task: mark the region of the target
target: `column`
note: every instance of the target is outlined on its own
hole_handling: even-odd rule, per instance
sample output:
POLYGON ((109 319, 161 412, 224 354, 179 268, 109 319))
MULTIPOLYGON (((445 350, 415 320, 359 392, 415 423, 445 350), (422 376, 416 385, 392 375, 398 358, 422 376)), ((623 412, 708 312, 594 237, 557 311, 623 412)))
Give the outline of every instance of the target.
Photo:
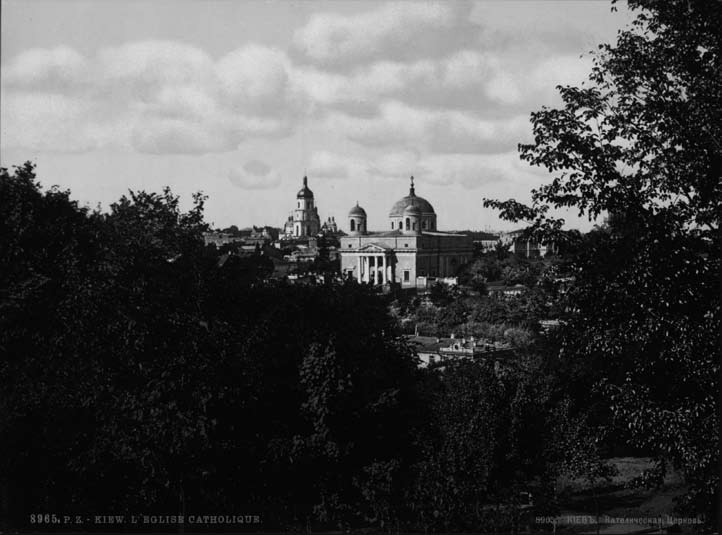
POLYGON ((362 259, 361 255, 357 255, 357 280, 360 284, 362 281, 362 259))
POLYGON ((368 255, 363 257, 364 274, 363 278, 364 282, 369 282, 369 266, 370 264, 368 255))
POLYGON ((382 255, 383 279, 383 284, 386 285, 388 281, 387 276, 387 272, 386 255, 382 255))

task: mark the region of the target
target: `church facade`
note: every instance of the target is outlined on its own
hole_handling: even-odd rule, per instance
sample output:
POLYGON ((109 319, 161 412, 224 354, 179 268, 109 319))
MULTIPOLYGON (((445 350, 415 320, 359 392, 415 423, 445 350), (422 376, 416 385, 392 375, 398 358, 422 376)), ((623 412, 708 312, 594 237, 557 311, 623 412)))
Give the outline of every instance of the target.
POLYGON ((473 247, 471 238, 464 234, 442 232, 437 229, 437 217, 433 207, 427 200, 416 195, 412 176, 409 194, 395 203, 389 213, 388 230, 368 232, 366 211, 357 203, 350 211, 348 217, 349 234, 340 239, 341 272, 344 276, 375 285, 395 285, 405 288, 416 288, 417 278, 454 277, 459 267, 472 259, 473 247))

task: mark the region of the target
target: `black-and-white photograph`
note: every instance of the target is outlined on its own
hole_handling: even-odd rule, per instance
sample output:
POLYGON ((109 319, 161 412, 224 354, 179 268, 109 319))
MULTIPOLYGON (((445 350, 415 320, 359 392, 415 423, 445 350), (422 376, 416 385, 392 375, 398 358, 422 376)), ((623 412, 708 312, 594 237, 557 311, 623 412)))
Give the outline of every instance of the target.
POLYGON ((720 533, 720 335, 722 175, 722 0, 703 0, 0 0, 0 533, 141 533, 599 535, 720 533))

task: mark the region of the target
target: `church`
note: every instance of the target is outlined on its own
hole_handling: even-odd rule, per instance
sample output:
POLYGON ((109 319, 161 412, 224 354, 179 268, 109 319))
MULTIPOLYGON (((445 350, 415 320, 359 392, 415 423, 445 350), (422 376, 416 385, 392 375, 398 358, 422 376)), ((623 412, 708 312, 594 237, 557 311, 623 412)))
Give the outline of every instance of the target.
POLYGON ((298 192, 296 198, 296 206, 284 225, 284 230, 283 234, 288 238, 297 238, 314 237, 318 235, 321 228, 320 219, 312 190, 308 186, 308 181, 307 176, 303 176, 303 187, 298 192))
POLYGON ((426 199, 416 195, 413 176, 411 179, 409 194, 393 204, 388 217, 388 230, 369 232, 366 211, 357 203, 348 214, 349 234, 340 239, 341 270, 344 276, 376 285, 416 288, 420 279, 454 277, 459 267, 471 260, 473 251, 472 240, 468 235, 438 231, 437 226, 437 217, 433 207, 426 199))

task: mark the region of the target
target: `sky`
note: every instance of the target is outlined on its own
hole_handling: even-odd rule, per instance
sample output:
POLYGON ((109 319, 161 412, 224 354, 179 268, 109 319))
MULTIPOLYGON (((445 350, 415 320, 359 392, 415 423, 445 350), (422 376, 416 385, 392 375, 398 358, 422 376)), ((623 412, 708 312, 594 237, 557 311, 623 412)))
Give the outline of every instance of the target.
MULTIPOLYGON (((216 227, 261 225, 282 226, 295 204, 295 195, 306 173, 323 221, 331 215, 345 229, 347 212, 357 202, 367 210, 370 229, 385 229, 391 204, 408 192, 409 177, 414 174, 417 194, 431 201, 437 213, 439 229, 510 229, 519 226, 499 220, 495 211, 483 207, 483 198, 529 200, 529 191, 549 180, 549 174, 518 159, 517 144, 531 141, 530 112, 560 103, 555 85, 582 84, 591 69, 590 51, 610 40, 631 20, 623 5, 616 13, 605 0, 501 0, 388 3, 364 1, 100 0, 2 0, 0 64, 0 163, 4 168, 34 160, 41 184, 66 188, 84 205, 105 209, 129 190, 161 191, 167 185, 190 207, 192 193, 202 190, 208 197, 205 219, 216 227)), ((570 228, 588 229, 592 224, 575 213, 563 213, 570 228)))

